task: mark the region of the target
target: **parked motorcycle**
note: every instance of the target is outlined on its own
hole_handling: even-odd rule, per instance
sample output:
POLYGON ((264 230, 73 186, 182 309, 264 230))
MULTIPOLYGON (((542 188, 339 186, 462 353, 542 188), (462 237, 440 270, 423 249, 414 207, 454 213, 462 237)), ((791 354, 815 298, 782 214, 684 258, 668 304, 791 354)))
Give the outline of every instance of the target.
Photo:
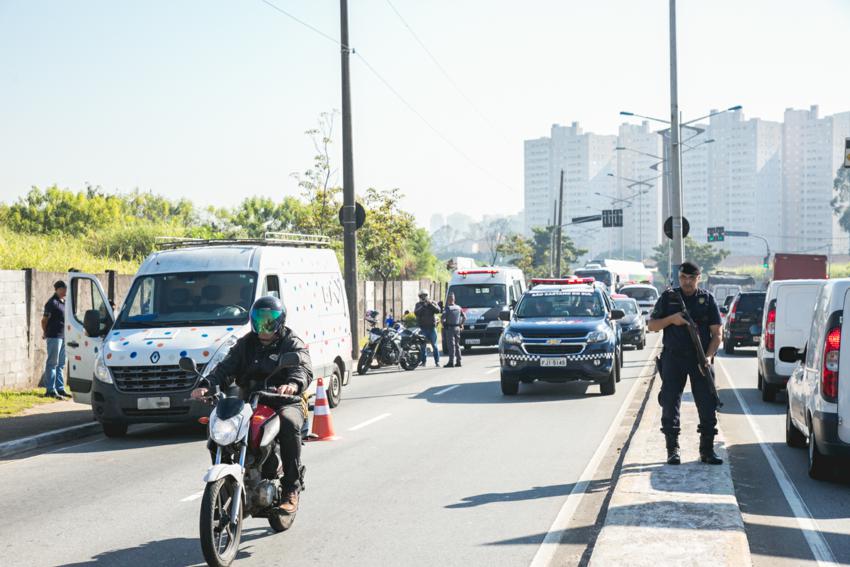
POLYGON ((413 370, 418 366, 422 350, 427 342, 426 338, 420 333, 418 328, 412 329, 406 329, 399 323, 383 328, 377 327, 377 312, 371 311, 367 313, 366 320, 370 325, 367 341, 361 352, 358 362, 357 370, 360 375, 367 373, 376 363, 378 368, 385 366, 394 366, 399 365, 405 370, 413 370))
MULTIPOLYGON (((280 418, 272 406, 289 403, 300 403, 300 396, 281 395, 271 391, 259 391, 251 394, 247 403, 236 397, 229 397, 216 386, 213 394, 206 399, 214 408, 209 417, 209 449, 215 449, 214 463, 204 477, 206 485, 201 503, 200 524, 200 537, 203 554, 209 566, 228 567, 236 556, 241 537, 244 517, 265 517, 275 533, 290 529, 296 514, 286 514, 278 509, 284 497, 281 481, 282 465, 277 435, 280 429, 280 418)), ((282 355, 279 369, 296 367, 301 362, 296 352, 282 355)), ((178 360, 181 370, 199 375, 196 364, 190 357, 178 360)), ((302 491, 305 469, 302 465, 300 472, 302 491)))

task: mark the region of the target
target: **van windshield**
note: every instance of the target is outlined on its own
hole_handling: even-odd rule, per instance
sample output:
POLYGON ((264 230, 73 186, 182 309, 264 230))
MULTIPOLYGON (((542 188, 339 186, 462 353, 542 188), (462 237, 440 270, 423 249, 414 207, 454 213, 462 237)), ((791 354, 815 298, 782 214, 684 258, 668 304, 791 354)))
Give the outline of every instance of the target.
POLYGON ((575 271, 575 275, 578 277, 593 277, 597 281, 603 283, 610 288, 612 284, 612 274, 609 270, 595 269, 580 269, 575 271))
POLYGON ((658 300, 658 291, 654 288, 632 287, 624 287, 619 290, 619 292, 637 301, 649 301, 653 302, 658 300))
POLYGON ((193 272, 176 274, 158 274, 138 277, 133 284, 116 322, 115 329, 170 327, 196 325, 239 325, 247 323, 249 310, 254 296, 257 278, 254 272, 193 272))
POLYGON ((503 284, 464 284, 460 285, 453 285, 449 287, 447 294, 454 293, 456 302, 461 308, 480 308, 500 306, 506 305, 506 286, 503 284))

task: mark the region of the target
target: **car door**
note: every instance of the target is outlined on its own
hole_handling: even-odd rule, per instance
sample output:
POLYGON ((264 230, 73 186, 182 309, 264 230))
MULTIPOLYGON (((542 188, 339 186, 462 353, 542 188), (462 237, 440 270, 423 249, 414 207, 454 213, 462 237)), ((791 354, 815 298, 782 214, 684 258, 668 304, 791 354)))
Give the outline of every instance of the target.
POLYGON ((74 400, 79 403, 91 404, 91 393, 95 361, 102 346, 102 342, 114 322, 114 315, 107 298, 99 281, 95 276, 83 273, 73 272, 69 274, 69 292, 66 298, 66 328, 65 332, 67 356, 69 361, 68 380, 74 400), (97 312, 98 331, 90 335, 85 328, 86 312, 97 312))
MULTIPOLYGON (((841 338, 839 359, 838 412, 838 433, 839 439, 845 443, 850 443, 850 392, 848 387, 843 384, 844 380, 848 380, 848 385, 850 385, 850 347, 850 324, 842 324, 841 338)), ((850 313, 850 286, 843 294, 843 313, 850 313)))
MULTIPOLYGON (((779 287, 776 298, 775 345, 784 347, 791 346, 802 350, 811 326, 815 303, 820 284, 812 283, 810 284, 792 284, 779 287)), ((795 363, 786 363, 775 357, 775 370, 778 375, 789 376, 795 367, 795 363)))

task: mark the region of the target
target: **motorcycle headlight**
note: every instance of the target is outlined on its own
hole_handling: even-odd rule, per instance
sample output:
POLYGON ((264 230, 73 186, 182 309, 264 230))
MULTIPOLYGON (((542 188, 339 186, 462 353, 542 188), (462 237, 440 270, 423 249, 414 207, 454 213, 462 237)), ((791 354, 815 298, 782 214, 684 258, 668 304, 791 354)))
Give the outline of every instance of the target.
POLYGON ((233 444, 237 439, 242 416, 237 415, 227 420, 219 419, 213 414, 210 419, 209 429, 210 437, 213 441, 219 445, 225 446, 233 444))
POLYGON ((508 344, 517 345, 521 344, 523 338, 521 334, 517 332, 506 330, 502 336, 503 341, 508 344))
POLYGON ((215 368, 227 355, 231 347, 236 344, 237 340, 234 336, 229 337, 215 353, 206 366, 201 374, 205 377, 209 375, 215 368))
POLYGON ((502 328, 507 326, 509 322, 500 320, 496 319, 498 320, 491 321, 487 324, 487 328, 502 328))
POLYGON ((102 355, 99 355, 96 359, 95 363, 94 372, 95 377, 103 383, 112 384, 113 380, 111 373, 106 365, 102 355))
POLYGON ((587 340, 588 343, 595 343, 604 342, 610 339, 610 335, 608 331, 603 330, 601 331, 596 331, 589 334, 587 340))

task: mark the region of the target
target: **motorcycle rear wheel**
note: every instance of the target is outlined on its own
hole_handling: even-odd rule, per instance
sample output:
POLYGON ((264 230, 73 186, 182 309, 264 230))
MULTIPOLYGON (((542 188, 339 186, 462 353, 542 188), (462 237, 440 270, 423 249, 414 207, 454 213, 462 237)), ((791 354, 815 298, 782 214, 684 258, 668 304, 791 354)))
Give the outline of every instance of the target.
POLYGON ((420 360, 420 352, 421 352, 419 347, 412 348, 404 353, 400 360, 400 364, 403 369, 407 371, 411 371, 418 367, 420 360))
POLYGON ((227 567, 232 563, 236 556, 241 538, 242 526, 242 509, 241 505, 235 527, 231 521, 230 514, 234 496, 240 488, 236 480, 229 476, 207 483, 201 503, 200 524, 200 538, 203 555, 208 565, 212 567, 227 567))

